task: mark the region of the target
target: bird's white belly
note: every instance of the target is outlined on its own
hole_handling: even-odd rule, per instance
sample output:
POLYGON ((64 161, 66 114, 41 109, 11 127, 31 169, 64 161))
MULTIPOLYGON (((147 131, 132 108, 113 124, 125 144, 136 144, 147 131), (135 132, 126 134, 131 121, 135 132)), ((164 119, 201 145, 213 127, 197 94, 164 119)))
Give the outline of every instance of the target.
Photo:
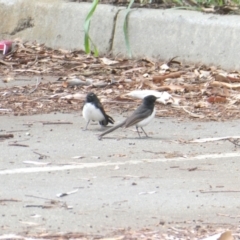
POLYGON ((147 123, 148 125, 151 120, 152 122, 152 120, 155 116, 156 112, 155 107, 151 115, 143 120, 136 124, 137 127, 143 127, 147 125, 147 123))
POLYGON ((100 121, 104 120, 104 116, 101 111, 100 109, 96 108, 93 104, 89 103, 86 103, 83 108, 83 109, 82 113, 85 120, 87 121, 91 120, 96 121, 100 121))

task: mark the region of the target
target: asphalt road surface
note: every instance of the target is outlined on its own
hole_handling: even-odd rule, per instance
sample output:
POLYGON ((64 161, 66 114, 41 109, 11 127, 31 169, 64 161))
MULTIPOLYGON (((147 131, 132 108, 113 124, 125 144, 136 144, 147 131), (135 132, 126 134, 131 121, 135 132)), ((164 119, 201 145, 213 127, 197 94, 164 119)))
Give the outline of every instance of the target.
MULTIPOLYGON (((203 225, 233 226, 239 223, 238 213, 240 206, 239 200, 240 194, 239 184, 240 154, 237 138, 234 143, 231 139, 199 143, 190 142, 195 139, 234 136, 238 135, 240 121, 218 122, 202 122, 163 118, 155 118, 151 124, 145 127, 145 131, 152 137, 139 139, 134 127, 127 129, 118 129, 99 141, 97 135, 101 132, 99 124, 90 123, 88 131, 82 131, 86 124, 80 113, 72 114, 56 114, 25 116, 0 116, 0 134, 14 134, 14 138, 2 140, 0 150, 0 179, 1 183, 0 198, 1 215, 0 220, 1 233, 42 232, 72 231, 90 233, 108 233, 120 228, 142 229, 146 227, 152 229, 170 225, 179 226, 188 225, 192 226, 203 225)), ((112 115, 118 123, 125 116, 112 115)))

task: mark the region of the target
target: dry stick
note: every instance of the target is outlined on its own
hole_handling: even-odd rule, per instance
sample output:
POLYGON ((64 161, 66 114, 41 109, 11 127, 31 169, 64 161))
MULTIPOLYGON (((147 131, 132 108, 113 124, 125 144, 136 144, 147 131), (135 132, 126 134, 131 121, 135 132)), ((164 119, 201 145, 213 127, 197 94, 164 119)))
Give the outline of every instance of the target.
POLYGON ((238 140, 239 139, 235 140, 237 139, 233 140, 231 138, 229 139, 225 139, 227 140, 233 144, 234 144, 236 148, 237 146, 240 147, 240 144, 238 140))
POLYGON ((181 108, 191 116, 197 118, 204 118, 205 116, 193 113, 189 111, 184 107, 181 108))
POLYGON ((60 202, 62 201, 58 200, 42 197, 31 195, 27 195, 27 194, 24 196, 29 197, 40 199, 47 200, 55 202, 60 202))
POLYGON ((34 90, 35 92, 38 87, 40 83, 40 82, 37 77, 36 84, 35 88, 31 91, 28 93, 30 94, 34 92, 34 90))
POLYGON ((40 208, 44 208, 42 209, 47 208, 53 208, 53 206, 51 205, 26 205, 23 207, 27 208, 31 207, 33 207, 37 208, 35 207, 40 208))
MULTIPOLYGON (((26 132, 26 128, 25 130, 12 130, 7 132, 12 132, 10 133, 15 132, 26 132)), ((23 123, 23 125, 24 125, 24 124, 23 123)))
POLYGON ((47 155, 42 154, 35 151, 32 152, 40 156, 39 158, 41 159, 50 157, 47 155))
POLYGON ((228 193, 235 192, 239 192, 240 194, 240 191, 236 190, 226 190, 220 191, 216 191, 212 190, 214 191, 199 191, 202 193, 226 193, 230 192, 228 193))
POLYGON ((15 144, 7 144, 10 146, 14 146, 25 147, 29 147, 29 145, 21 144, 13 143, 15 144))
POLYGON ((4 111, 9 112, 13 110, 11 109, 0 109, 0 111, 4 111))
POLYGON ((25 72, 30 72, 34 73, 39 74, 43 73, 45 71, 40 71, 28 69, 24 70, 26 69, 17 69, 13 71, 16 72, 22 72, 20 73, 25 72))
POLYGON ((38 55, 37 54, 33 62, 28 62, 27 66, 33 66, 36 62, 37 64, 38 59, 38 55))
POLYGON ((0 134, 0 138, 13 138, 15 136, 12 134, 0 134))
POLYGON ((225 87, 232 90, 238 89, 240 88, 240 84, 239 83, 235 84, 232 84, 223 82, 213 81, 211 84, 211 86, 216 87, 225 87))
POLYGON ((74 124, 71 122, 42 122, 43 125, 47 125, 56 124, 74 124))
POLYGON ((21 200, 13 199, 0 199, 0 202, 8 202, 6 201, 15 202, 21 202, 21 200))
POLYGON ((165 154, 167 152, 157 152, 145 150, 141 150, 144 152, 156 154, 165 154))
POLYGON ((8 66, 19 65, 17 63, 11 62, 6 62, 2 60, 0 60, 0 63, 4 65, 8 66))

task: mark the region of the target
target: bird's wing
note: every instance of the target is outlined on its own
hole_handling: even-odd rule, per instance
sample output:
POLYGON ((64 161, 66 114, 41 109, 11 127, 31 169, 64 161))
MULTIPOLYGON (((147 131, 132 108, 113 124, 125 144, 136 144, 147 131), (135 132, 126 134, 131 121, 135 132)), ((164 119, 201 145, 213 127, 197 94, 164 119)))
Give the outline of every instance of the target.
POLYGON ((96 101, 95 104, 97 108, 99 108, 102 113, 105 114, 105 112, 103 106, 100 101, 96 101))
POLYGON ((124 127, 126 127, 126 128, 137 124, 139 122, 148 117, 152 114, 152 110, 143 106, 144 105, 140 105, 132 114, 132 115, 127 118, 124 127))
POLYGON ((115 124, 114 123, 114 121, 112 117, 106 114, 104 109, 103 106, 100 101, 98 101, 95 103, 98 108, 99 108, 103 115, 104 115, 105 119, 99 122, 101 126, 102 125, 105 126, 109 123, 115 124))
POLYGON ((109 125, 107 124, 109 123, 114 124, 115 121, 114 120, 112 117, 106 114, 104 115, 105 117, 105 119, 101 121, 99 121, 99 124, 103 126, 109 125))

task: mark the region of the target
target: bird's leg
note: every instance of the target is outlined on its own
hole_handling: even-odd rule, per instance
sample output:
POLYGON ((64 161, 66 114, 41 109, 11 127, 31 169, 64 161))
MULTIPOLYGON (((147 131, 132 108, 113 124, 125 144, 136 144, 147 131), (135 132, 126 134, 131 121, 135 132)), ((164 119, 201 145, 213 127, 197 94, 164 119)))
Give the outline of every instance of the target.
POLYGON ((146 137, 149 137, 146 133, 142 127, 141 128, 144 133, 145 133, 146 137))
POLYGON ((136 129, 138 133, 139 137, 140 138, 141 138, 140 134, 138 130, 138 126, 136 126, 136 129))
POLYGON ((102 124, 101 125, 99 121, 100 126, 100 130, 102 130, 106 129, 106 126, 102 124))
POLYGON ((85 132, 87 129, 88 125, 90 121, 89 119, 84 130, 85 132))

